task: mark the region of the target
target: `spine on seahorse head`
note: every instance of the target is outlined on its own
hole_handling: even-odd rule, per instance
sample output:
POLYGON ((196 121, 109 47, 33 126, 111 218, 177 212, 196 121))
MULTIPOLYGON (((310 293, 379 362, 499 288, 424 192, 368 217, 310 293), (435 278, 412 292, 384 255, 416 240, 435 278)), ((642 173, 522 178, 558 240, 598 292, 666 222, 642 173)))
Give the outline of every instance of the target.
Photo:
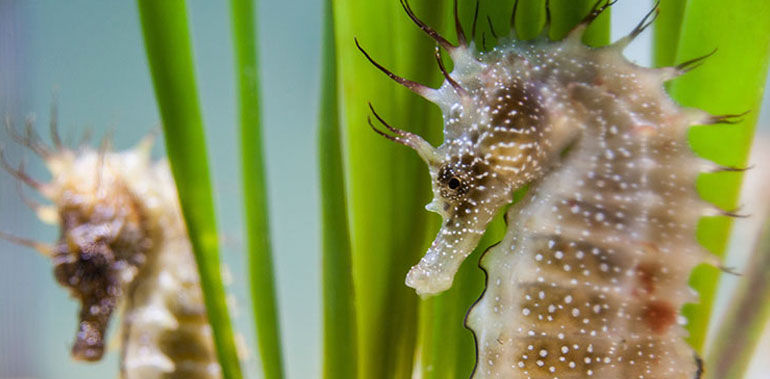
POLYGON ((121 378, 221 378, 200 287, 197 270, 180 211, 173 180, 166 162, 150 162, 150 139, 133 150, 114 152, 84 148, 74 150, 63 147, 53 127, 54 148, 47 147, 37 139, 30 126, 24 137, 9 127, 13 137, 42 156, 52 176, 51 182, 37 182, 25 174, 22 169, 13 169, 4 158, 0 160, 8 171, 39 191, 52 205, 31 204, 43 220, 60 226, 60 238, 53 246, 3 235, 36 248, 53 261, 55 278, 81 303, 78 328, 72 350, 73 359, 99 361, 104 353, 107 327, 115 310, 122 306, 124 310, 121 332, 121 378))
POLYGON ((713 211, 713 207, 700 200, 694 186, 697 173, 716 166, 697 158, 687 144, 686 131, 691 125, 731 122, 733 116, 712 116, 700 110, 680 107, 666 94, 663 84, 697 65, 698 59, 673 67, 654 69, 637 66, 624 58, 621 51, 656 18, 656 6, 628 36, 607 47, 595 49, 581 43, 582 31, 612 2, 599 0, 586 18, 562 41, 551 41, 544 35, 528 42, 505 36, 491 51, 480 51, 467 42, 458 21, 458 45, 453 45, 418 19, 404 0, 406 14, 450 53, 456 67, 450 74, 438 63, 447 81, 435 90, 396 76, 364 53, 372 63, 398 82, 438 105, 445 115, 444 143, 435 149, 415 134, 391 127, 377 113, 373 114, 390 132, 374 129, 389 139, 414 148, 430 167, 435 200, 426 207, 442 215, 444 224, 425 256, 408 274, 406 282, 420 294, 431 295, 449 288, 459 265, 473 251, 491 218, 512 199, 513 191, 529 184, 527 197, 508 211, 506 237, 482 257, 481 264, 487 274, 487 290, 469 312, 466 322, 476 336, 478 358, 473 378, 692 378, 701 375, 700 362, 686 342, 679 311, 684 303, 698 300, 686 282, 692 269, 700 263, 720 264, 694 238, 698 218, 713 211))

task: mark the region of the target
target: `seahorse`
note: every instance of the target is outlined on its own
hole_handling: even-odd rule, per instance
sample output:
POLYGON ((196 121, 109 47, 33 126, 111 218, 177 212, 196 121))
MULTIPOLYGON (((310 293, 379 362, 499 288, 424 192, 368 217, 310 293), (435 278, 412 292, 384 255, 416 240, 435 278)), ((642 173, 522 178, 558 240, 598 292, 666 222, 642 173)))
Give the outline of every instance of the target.
POLYGON ((42 220, 60 226, 60 238, 52 245, 2 234, 0 236, 35 248, 52 261, 55 280, 80 302, 79 321, 71 354, 74 359, 84 361, 99 361, 104 354, 107 328, 113 314, 122 307, 120 374, 124 378, 221 378, 202 295, 196 265, 180 210, 175 186, 166 160, 152 162, 150 158, 151 137, 132 149, 120 153, 86 147, 71 149, 63 145, 52 121, 52 147, 42 143, 29 122, 24 136, 9 125, 8 132, 13 138, 41 156, 52 178, 49 182, 41 182, 27 175, 21 167, 15 169, 0 155, 0 162, 7 171, 42 194, 52 205, 31 204, 42 220))
POLYGON ((378 68, 399 83, 439 106, 444 116, 444 142, 435 148, 418 135, 393 127, 371 109, 386 131, 368 122, 377 133, 415 150, 429 167, 434 198, 426 208, 443 216, 441 230, 423 258, 407 273, 406 284, 422 295, 433 295, 449 288, 460 264, 472 252, 493 216, 512 201, 512 192, 529 185, 527 196, 506 212, 507 231, 503 241, 483 254, 480 265, 487 274, 486 290, 467 315, 466 323, 475 335, 478 356, 473 378, 694 378, 702 372, 701 362, 685 341, 679 310, 683 304, 698 299, 687 283, 690 272, 698 263, 720 263, 695 241, 695 228, 699 216, 719 211, 699 198, 694 185, 697 173, 717 166, 695 156, 688 146, 686 131, 692 125, 734 122, 739 115, 714 116, 702 110, 680 107, 665 92, 664 83, 696 67, 705 56, 674 67, 644 68, 624 58, 623 49, 655 20, 658 10, 657 4, 627 36, 608 46, 594 49, 580 42, 586 27, 615 1, 598 0, 588 15, 561 40, 550 40, 547 26, 541 36, 525 42, 512 33, 487 52, 467 40, 454 8, 458 43, 454 45, 417 17, 406 0, 400 1, 408 17, 450 54, 455 66, 451 74, 443 67, 438 46, 435 55, 445 80, 437 90, 396 75, 359 50, 378 68))

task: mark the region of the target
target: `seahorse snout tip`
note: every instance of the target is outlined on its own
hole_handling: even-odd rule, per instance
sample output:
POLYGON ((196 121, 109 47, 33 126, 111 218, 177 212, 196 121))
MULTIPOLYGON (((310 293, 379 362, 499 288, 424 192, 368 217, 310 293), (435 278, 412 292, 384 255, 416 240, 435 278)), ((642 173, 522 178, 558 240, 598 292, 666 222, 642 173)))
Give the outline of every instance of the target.
POLYGON ((450 288, 454 278, 448 274, 427 269, 418 264, 410 269, 406 277, 405 284, 409 287, 414 288, 417 294, 422 297, 426 297, 438 294, 450 288))
POLYGON ((100 360, 104 353, 104 334, 105 330, 100 325, 96 325, 92 322, 84 321, 79 324, 79 328, 72 350, 72 357, 77 360, 94 362, 100 360))
POLYGON ((437 294, 447 290, 452 286, 454 277, 463 261, 471 254, 479 242, 482 233, 459 233, 456 224, 448 223, 439 232, 431 246, 417 264, 411 268, 406 278, 406 285, 416 290, 417 294, 424 297, 437 294))

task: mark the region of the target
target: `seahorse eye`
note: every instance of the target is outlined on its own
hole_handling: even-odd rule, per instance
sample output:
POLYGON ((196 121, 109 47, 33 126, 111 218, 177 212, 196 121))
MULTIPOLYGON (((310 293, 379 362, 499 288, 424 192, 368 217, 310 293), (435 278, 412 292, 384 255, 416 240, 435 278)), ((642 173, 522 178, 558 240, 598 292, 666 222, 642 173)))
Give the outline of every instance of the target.
POLYGON ((467 173, 461 168, 455 167, 451 165, 446 165, 440 171, 437 179, 437 183, 441 196, 446 200, 453 202, 462 201, 470 190, 471 184, 467 173))
POLYGON ((449 189, 455 190, 459 188, 461 184, 461 183, 460 179, 456 177, 452 177, 449 181, 447 185, 449 189))

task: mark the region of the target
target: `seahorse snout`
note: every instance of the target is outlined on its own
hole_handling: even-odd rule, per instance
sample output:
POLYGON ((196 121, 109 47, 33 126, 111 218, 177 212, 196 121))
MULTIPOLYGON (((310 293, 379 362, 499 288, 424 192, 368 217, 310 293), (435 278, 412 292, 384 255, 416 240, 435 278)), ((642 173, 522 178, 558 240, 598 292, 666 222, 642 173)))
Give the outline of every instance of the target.
POLYGON ((471 254, 478 244, 483 233, 484 229, 476 230, 470 230, 449 222, 442 227, 433 243, 419 263, 411 268, 406 278, 406 285, 415 289, 418 295, 425 296, 437 294, 450 288, 457 270, 466 257, 471 254))

